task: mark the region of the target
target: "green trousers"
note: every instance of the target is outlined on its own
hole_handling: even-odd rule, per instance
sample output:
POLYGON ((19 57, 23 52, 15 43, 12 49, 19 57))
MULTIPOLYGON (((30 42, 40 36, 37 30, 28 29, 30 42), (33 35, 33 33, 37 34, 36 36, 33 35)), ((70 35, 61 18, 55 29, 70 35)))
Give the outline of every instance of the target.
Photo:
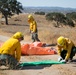
POLYGON ((9 67, 9 69, 16 69, 18 64, 18 62, 13 56, 6 54, 1 54, 0 57, 0 61, 1 61, 0 65, 4 65, 9 67))
MULTIPOLYGON (((70 56, 70 60, 71 58, 72 60, 75 55, 76 51, 76 47, 72 47, 70 56)), ((61 53, 61 57, 64 59, 65 59, 67 52, 67 50, 63 50, 61 53)))
POLYGON ((33 42, 38 41, 40 41, 38 37, 38 34, 36 33, 32 33, 32 36, 31 34, 33 42))

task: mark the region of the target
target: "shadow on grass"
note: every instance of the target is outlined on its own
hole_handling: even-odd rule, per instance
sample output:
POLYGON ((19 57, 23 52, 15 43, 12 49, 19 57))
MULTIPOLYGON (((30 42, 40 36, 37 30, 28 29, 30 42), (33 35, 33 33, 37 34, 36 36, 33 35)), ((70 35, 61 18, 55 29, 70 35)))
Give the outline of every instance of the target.
POLYGON ((16 26, 28 26, 30 25, 18 24, 9 24, 7 25, 16 26))

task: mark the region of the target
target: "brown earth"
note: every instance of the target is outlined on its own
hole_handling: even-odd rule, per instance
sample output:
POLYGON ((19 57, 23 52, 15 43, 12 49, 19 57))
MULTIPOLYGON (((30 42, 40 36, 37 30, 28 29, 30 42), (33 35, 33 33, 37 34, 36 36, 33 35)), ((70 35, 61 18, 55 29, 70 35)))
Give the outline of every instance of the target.
MULTIPOLYGON (((72 63, 63 64, 55 65, 48 65, 32 66, 27 66, 22 69, 24 70, 0 70, 0 75, 76 75, 76 56, 75 56, 72 63)), ((75 36, 76 28, 76 27, 72 28, 67 26, 63 26, 62 28, 62 26, 58 27, 59 28, 52 26, 55 25, 55 22, 48 22, 45 18, 45 16, 33 15, 36 21, 37 21, 38 27, 38 31, 39 37, 42 42, 44 42, 52 44, 56 44, 56 39, 61 35, 62 35, 71 39, 72 39, 76 46, 76 39, 75 41, 76 34, 75 36)), ((9 25, 0 25, 0 35, 7 36, 11 37, 15 32, 19 31, 23 32, 25 38, 24 42, 27 43, 25 42, 29 42, 31 43, 32 41, 30 37, 29 29, 29 25, 27 21, 27 18, 28 14, 19 14, 21 15, 14 16, 10 19, 9 20, 9 25)), ((58 56, 59 55, 30 55, 26 56, 22 56, 20 61, 23 62, 37 61, 44 60, 56 60, 57 62, 58 56)), ((2 41, 1 38, 0 41, 2 41)), ((4 68, 4 67, 5 66, 1 67, 4 68)))

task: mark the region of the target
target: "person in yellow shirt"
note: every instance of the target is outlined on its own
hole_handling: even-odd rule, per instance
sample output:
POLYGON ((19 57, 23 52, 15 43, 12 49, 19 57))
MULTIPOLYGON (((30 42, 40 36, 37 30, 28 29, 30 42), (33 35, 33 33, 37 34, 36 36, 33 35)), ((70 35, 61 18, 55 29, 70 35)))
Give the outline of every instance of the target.
POLYGON ((72 61, 73 57, 74 55, 75 57, 76 49, 76 48, 73 42, 68 38, 66 38, 62 36, 61 36, 57 39, 57 43, 58 53, 60 57, 59 56, 58 61, 63 62, 67 62, 69 61, 67 60, 72 61))
POLYGON ((5 42, 4 43, 1 47, 0 50, 0 65, 8 65, 10 69, 16 69, 19 63, 21 55, 21 47, 20 40, 21 42, 24 38, 22 33, 20 32, 16 32, 12 37, 5 42), (1 62, 2 62, 2 63, 1 64, 1 62))
POLYGON ((37 24, 32 15, 30 15, 32 14, 28 15, 28 21, 30 25, 30 33, 32 34, 32 38, 33 42, 38 41, 40 41, 38 37, 38 35, 37 24))

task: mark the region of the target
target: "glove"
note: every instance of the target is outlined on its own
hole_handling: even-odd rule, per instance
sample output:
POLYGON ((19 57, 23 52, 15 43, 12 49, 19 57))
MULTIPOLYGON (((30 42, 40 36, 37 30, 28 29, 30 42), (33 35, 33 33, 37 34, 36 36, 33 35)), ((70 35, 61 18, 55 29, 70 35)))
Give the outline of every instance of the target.
POLYGON ((66 60, 62 60, 59 62, 66 63, 66 60))
POLYGON ((59 57, 58 60, 59 62, 64 59, 61 57, 59 57))

